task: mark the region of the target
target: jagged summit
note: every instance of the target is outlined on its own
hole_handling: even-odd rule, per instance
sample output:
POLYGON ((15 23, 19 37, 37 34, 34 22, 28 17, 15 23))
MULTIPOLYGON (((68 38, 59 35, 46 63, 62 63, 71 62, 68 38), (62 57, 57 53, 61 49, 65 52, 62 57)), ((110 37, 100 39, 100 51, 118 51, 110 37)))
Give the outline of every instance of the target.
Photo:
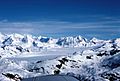
POLYGON ((0 34, 1 41, 0 42, 1 43, 6 46, 13 45, 20 45, 20 46, 24 44, 25 46, 25 44, 29 44, 30 45, 26 47, 37 46, 38 46, 39 48, 40 44, 46 44, 44 43, 52 44, 60 46, 77 46, 75 45, 80 46, 82 45, 80 44, 85 44, 87 41, 87 39, 80 36, 74 37, 63 37, 56 39, 54 39, 50 37, 45 37, 41 36, 37 37, 30 35, 23 34, 25 35, 14 33, 15 34, 6 35, 8 34, 3 35, 5 34, 0 34))
MULTIPOLYGON (((53 48, 68 47, 89 47, 93 46, 100 45, 107 43, 107 42, 110 43, 110 40, 102 40, 95 38, 90 39, 92 40, 87 40, 87 39, 81 36, 71 37, 72 36, 67 37, 63 37, 55 39, 51 37, 47 37, 41 36, 36 37, 28 34, 20 34, 16 33, 12 34, 7 35, 9 34, 4 34, 0 33, 0 44, 1 48, 0 49, 11 51, 12 48, 12 52, 14 50, 16 52, 20 51, 21 52, 32 52, 38 50, 36 51, 40 51, 40 49, 49 48, 53 48), (13 49, 14 48, 16 49, 13 49)), ((114 39, 114 44, 119 47, 120 45, 120 38, 119 38, 115 40, 114 39)))

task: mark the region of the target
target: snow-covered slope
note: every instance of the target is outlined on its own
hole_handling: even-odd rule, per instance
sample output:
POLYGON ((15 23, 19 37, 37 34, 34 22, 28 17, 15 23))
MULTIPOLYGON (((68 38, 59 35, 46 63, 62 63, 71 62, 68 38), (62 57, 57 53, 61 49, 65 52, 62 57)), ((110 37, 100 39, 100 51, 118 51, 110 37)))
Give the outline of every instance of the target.
MULTIPOLYGON (((16 73, 19 77, 23 78, 27 78, 30 77, 55 74, 67 75, 75 77, 81 81, 119 81, 120 79, 120 38, 115 39, 111 40, 102 40, 95 38, 90 39, 92 40, 87 40, 87 39, 80 36, 72 37, 63 37, 56 39, 54 39, 50 37, 45 37, 41 36, 37 37, 30 35, 12 34, 9 35, 0 33, 0 81, 10 81, 9 77, 12 75, 14 76, 16 73)), ((11 80, 15 81, 12 79, 11 79, 11 80)))

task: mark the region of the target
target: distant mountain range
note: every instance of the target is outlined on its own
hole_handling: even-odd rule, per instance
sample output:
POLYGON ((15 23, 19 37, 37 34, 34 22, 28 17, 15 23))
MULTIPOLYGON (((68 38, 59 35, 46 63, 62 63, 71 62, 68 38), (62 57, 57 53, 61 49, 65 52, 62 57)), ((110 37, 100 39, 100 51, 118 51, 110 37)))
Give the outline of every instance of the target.
POLYGON ((32 52, 39 51, 43 49, 55 48, 70 47, 90 47, 95 46, 93 47, 98 46, 98 47, 101 46, 106 46, 104 45, 109 44, 111 45, 112 43, 112 46, 116 46, 120 47, 120 38, 119 38, 112 40, 102 40, 95 38, 90 39, 92 40, 86 40, 88 39, 81 37, 83 36, 69 37, 71 36, 67 37, 63 37, 55 39, 50 37, 46 37, 40 36, 36 37, 31 35, 23 34, 25 35, 14 33, 16 34, 4 34, 0 33, 0 48, 1 46, 0 50, 10 52, 8 53, 14 54, 12 53, 27 52, 32 52))

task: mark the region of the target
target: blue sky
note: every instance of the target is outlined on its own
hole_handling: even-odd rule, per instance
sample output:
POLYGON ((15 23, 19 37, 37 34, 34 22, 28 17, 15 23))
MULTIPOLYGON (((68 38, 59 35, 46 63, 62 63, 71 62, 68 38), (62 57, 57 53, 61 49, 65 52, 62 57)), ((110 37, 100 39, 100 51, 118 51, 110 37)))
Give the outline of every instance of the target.
POLYGON ((120 0, 0 0, 0 32, 7 33, 26 33, 36 35, 40 35, 56 37, 65 36, 74 36, 81 35, 88 38, 97 37, 97 38, 108 39, 120 37, 120 4, 120 0))

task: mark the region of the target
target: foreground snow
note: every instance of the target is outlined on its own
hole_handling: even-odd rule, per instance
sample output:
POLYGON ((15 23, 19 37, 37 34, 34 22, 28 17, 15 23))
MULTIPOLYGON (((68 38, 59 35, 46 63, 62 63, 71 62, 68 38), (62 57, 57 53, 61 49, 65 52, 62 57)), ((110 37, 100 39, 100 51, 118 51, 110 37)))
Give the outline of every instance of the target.
POLYGON ((9 81, 11 80, 7 77, 3 75, 9 73, 15 75, 13 74, 18 74, 20 78, 25 78, 39 76, 55 74, 67 75, 75 77, 81 81, 81 80, 86 81, 84 80, 97 81, 119 81, 120 79, 120 38, 119 38, 112 40, 101 40, 94 38, 90 40, 87 40, 87 39, 80 36, 74 37, 64 37, 56 39, 41 36, 37 37, 30 35, 13 34, 9 35, 0 34, 0 47, 1 45, 0 52, 0 81, 9 81))

